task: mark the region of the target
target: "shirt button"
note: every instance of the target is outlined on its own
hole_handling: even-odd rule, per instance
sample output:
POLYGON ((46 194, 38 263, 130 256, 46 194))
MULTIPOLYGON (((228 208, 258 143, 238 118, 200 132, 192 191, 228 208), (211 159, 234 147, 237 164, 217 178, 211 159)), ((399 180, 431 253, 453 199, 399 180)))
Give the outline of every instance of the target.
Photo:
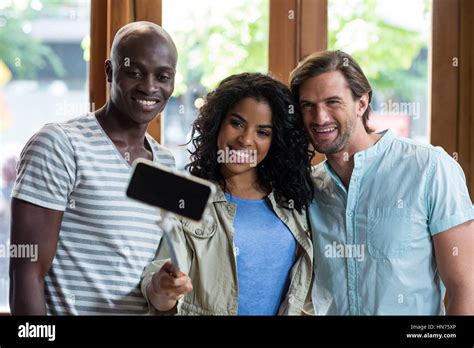
POLYGON ((294 295, 289 295, 289 303, 292 304, 295 302, 294 295))
POLYGON ((195 230, 195 234, 199 236, 202 236, 204 234, 202 229, 198 228, 195 230))
POLYGON ((350 217, 354 216, 353 215, 353 212, 348 212, 347 216, 348 215, 350 217))

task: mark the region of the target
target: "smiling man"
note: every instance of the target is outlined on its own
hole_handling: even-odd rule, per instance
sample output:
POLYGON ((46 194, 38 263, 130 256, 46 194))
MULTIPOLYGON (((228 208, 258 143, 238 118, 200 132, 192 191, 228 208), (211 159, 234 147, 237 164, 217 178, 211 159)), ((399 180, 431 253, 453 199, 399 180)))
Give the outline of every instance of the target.
POLYGON ((11 259, 10 304, 13 315, 76 314, 145 314, 148 306, 139 289, 140 276, 145 266, 153 259, 162 236, 156 225, 156 211, 125 196, 131 164, 136 158, 146 158, 174 168, 174 157, 146 133, 148 125, 164 108, 173 91, 177 54, 176 48, 171 38, 160 26, 147 22, 134 22, 120 29, 115 36, 111 51, 111 59, 105 62, 105 71, 110 87, 110 100, 100 110, 61 124, 48 124, 30 139, 21 155, 15 187, 13 191, 11 244, 38 244, 39 256, 37 263, 27 259, 11 259))
POLYGON ((326 155, 327 160, 313 169, 315 196, 309 210, 314 246, 314 280, 312 298, 316 313, 335 315, 433 315, 444 314, 444 282, 449 298, 447 314, 474 314, 474 212, 461 167, 441 148, 421 144, 396 136, 389 130, 375 134, 368 125, 372 89, 362 70, 350 55, 340 51, 318 52, 302 61, 291 74, 291 89, 302 108, 305 127, 315 149, 326 155), (354 252, 350 254, 339 252, 348 248, 354 252))

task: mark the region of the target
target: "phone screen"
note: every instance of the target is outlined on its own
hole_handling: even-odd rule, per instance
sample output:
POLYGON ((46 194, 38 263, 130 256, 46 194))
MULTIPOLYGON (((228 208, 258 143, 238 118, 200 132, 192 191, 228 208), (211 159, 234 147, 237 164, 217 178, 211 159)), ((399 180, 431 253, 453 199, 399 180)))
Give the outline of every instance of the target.
POLYGON ((158 168, 155 164, 150 165, 149 163, 139 162, 135 164, 131 179, 126 193, 129 197, 143 202, 166 210, 196 221, 200 220, 205 209, 212 190, 209 184, 198 182, 200 179, 193 179, 158 168))

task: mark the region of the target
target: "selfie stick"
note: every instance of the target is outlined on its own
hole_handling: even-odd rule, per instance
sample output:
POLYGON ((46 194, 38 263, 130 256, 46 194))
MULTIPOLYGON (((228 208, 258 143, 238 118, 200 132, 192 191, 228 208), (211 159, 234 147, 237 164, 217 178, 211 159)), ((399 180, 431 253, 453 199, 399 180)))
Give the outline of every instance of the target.
POLYGON ((161 219, 157 220, 157 224, 163 233, 163 237, 168 246, 168 248, 173 266, 173 272, 175 277, 179 277, 183 274, 180 267, 175 249, 172 241, 170 235, 173 231, 174 222, 173 215, 167 211, 159 208, 161 219))

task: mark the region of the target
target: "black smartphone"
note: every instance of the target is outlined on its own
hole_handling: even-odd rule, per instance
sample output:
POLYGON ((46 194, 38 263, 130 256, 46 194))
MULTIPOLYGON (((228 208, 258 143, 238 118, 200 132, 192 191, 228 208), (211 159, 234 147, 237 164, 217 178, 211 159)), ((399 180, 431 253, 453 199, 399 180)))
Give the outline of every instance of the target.
POLYGON ((137 159, 133 164, 132 169, 132 173, 126 193, 129 197, 195 221, 200 221, 206 208, 209 198, 214 190, 213 184, 203 179, 187 174, 183 174, 169 168, 145 159, 137 159))

